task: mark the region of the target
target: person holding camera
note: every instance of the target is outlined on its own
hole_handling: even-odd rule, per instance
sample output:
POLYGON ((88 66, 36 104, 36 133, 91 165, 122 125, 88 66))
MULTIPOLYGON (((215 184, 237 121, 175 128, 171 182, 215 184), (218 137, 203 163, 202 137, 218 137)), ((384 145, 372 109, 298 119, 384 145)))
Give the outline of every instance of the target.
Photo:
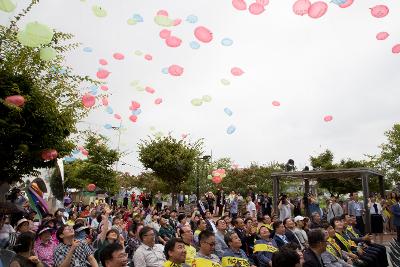
POLYGON ((289 217, 291 217, 293 208, 294 208, 294 205, 290 203, 290 201, 287 197, 286 195, 282 195, 280 199, 280 201, 278 205, 279 215, 279 220, 283 221, 285 219, 289 217))

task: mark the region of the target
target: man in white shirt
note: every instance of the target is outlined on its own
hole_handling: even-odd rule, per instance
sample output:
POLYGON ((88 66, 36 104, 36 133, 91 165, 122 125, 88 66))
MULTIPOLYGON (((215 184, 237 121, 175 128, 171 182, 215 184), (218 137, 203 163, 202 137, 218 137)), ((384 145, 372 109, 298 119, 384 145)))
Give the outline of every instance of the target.
POLYGON ((252 197, 248 197, 246 198, 247 202, 246 210, 250 213, 250 217, 253 218, 257 217, 256 216, 256 207, 254 203, 251 198, 252 197))
POLYGON ((141 229, 139 236, 142 242, 135 252, 133 257, 135 266, 144 267, 162 267, 164 262, 166 259, 164 253, 164 246, 160 244, 155 244, 155 233, 153 228, 146 226, 141 229))
POLYGON ((282 221, 287 218, 291 217, 292 211, 292 210, 294 207, 294 205, 290 203, 290 202, 286 195, 283 195, 278 205, 279 215, 279 219, 282 221))

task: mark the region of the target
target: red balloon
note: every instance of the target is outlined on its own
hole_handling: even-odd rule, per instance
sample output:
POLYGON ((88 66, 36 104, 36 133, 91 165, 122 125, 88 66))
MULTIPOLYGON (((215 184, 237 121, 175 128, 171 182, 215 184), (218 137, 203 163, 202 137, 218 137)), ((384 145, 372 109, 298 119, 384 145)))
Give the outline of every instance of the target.
POLYGON ((9 104, 14 105, 18 107, 20 107, 24 105, 25 103, 25 98, 23 96, 19 95, 11 95, 13 96, 9 96, 5 98, 5 102, 9 104))
POLYGON ((87 108, 89 108, 95 105, 96 99, 93 95, 86 93, 86 94, 82 96, 82 101, 83 105, 87 108))
POLYGON ((219 176, 215 176, 212 178, 212 182, 216 184, 218 184, 222 182, 222 178, 219 176))
POLYGON ((58 154, 58 152, 54 149, 48 149, 43 151, 42 150, 41 156, 43 160, 52 160, 57 158, 58 154))
POLYGON ((85 149, 82 149, 81 152, 83 155, 88 156, 89 152, 85 149))
POLYGON ((96 185, 94 184, 88 184, 87 186, 87 190, 90 192, 92 192, 96 189, 96 185))

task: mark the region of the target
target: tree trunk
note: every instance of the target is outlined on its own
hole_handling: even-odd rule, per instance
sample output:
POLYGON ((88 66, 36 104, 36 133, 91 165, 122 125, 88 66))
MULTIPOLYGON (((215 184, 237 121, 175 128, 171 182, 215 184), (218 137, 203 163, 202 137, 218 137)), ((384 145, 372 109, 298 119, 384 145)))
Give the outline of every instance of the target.
POLYGON ((176 209, 177 195, 175 192, 172 192, 172 205, 171 210, 175 210, 176 209))
POLYGON ((10 184, 6 183, 8 182, 4 182, 0 184, 0 202, 5 202, 6 200, 6 195, 10 189, 10 184))

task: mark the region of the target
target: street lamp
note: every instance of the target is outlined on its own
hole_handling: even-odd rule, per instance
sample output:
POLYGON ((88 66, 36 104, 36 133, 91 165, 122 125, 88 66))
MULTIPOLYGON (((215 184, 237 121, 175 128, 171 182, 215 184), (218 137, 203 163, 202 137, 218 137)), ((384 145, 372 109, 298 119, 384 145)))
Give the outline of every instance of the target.
MULTIPOLYGON (((200 193, 199 176, 198 168, 197 166, 196 181, 196 192, 197 200, 201 199, 200 198, 200 193)), ((201 175, 205 174, 204 173, 204 163, 206 162, 208 163, 211 158, 211 156, 209 155, 205 155, 202 157, 197 159, 202 161, 202 166, 201 175)))

